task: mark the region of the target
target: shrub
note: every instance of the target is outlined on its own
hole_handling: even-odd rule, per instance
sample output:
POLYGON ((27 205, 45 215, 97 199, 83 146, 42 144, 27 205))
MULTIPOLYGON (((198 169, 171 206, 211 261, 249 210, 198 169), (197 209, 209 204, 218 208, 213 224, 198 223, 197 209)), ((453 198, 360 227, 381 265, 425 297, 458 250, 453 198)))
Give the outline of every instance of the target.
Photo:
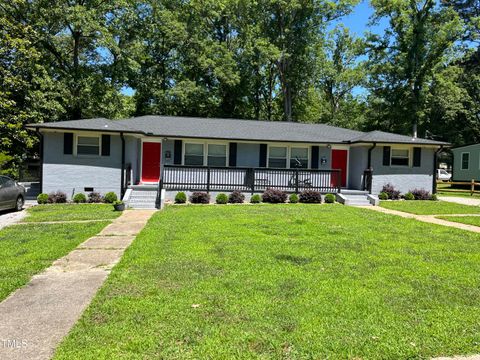
POLYGON ((258 194, 254 194, 253 196, 252 194, 250 201, 252 204, 256 204, 261 203, 262 199, 260 195, 258 194))
POLYGON ((387 194, 389 199, 394 200, 399 200, 400 198, 400 191, 396 190, 392 184, 388 183, 384 185, 381 192, 382 192, 387 194))
POLYGON ((55 192, 48 195, 48 203, 66 203, 67 201, 67 195, 64 193, 60 191, 56 192, 55 192))
POLYGON ((404 199, 410 201, 415 200, 415 199, 414 195, 410 192, 408 192, 404 195, 404 199))
POLYGON ((438 201, 438 197, 437 194, 432 194, 431 196, 431 200, 434 201, 438 201))
POLYGON ((216 203, 219 204, 227 204, 228 200, 228 196, 226 194, 222 193, 221 193, 216 196, 216 203))
POLYGON ((318 204, 322 202, 321 193, 317 191, 313 190, 306 190, 301 193, 299 197, 299 201, 302 203, 318 203, 318 204))
POLYGON ((103 200, 102 196, 97 192, 90 192, 88 196, 88 203, 101 203, 103 200))
POLYGON ((330 203, 335 203, 336 199, 336 196, 333 194, 326 194, 325 197, 325 203, 332 204, 330 203))
POLYGON ((194 204, 209 204, 210 202, 210 196, 208 193, 204 192, 193 192, 191 196, 190 197, 190 202, 194 204))
POLYGON ((230 194, 228 198, 228 202, 234 204, 238 204, 243 203, 245 199, 245 195, 239 191, 237 189, 230 194))
POLYGON ((48 202, 49 195, 45 193, 42 193, 37 196, 37 203, 40 204, 47 204, 48 202))
POLYGON ((289 198, 289 202, 292 203, 297 203, 299 202, 299 198, 297 194, 294 193, 290 195, 289 198))
POLYGON ((276 189, 269 188, 265 190, 265 191, 262 195, 262 201, 266 203, 285 203, 287 199, 288 195, 284 191, 276 189))
POLYGON ((388 200, 389 197, 387 193, 383 192, 380 192, 380 194, 378 196, 380 200, 388 200))
POLYGON ((431 195, 427 190, 421 189, 415 189, 410 191, 413 195, 416 201, 417 200, 431 200, 432 196, 431 195))
POLYGON ((109 192, 104 195, 104 199, 103 199, 105 203, 109 203, 113 204, 114 202, 118 200, 117 195, 113 192, 109 192))
POLYGON ((187 196, 186 196, 185 192, 178 192, 175 197, 174 202, 177 204, 185 204, 187 200, 187 196))
POLYGON ((85 203, 87 200, 86 196, 82 193, 77 193, 73 198, 73 202, 76 203, 85 203))

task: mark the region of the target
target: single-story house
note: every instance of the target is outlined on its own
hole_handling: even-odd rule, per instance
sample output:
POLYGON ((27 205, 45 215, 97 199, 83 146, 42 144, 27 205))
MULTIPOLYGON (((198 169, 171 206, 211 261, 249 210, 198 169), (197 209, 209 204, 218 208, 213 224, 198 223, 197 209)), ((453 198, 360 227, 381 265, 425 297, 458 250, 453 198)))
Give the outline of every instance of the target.
POLYGON ((141 190, 145 203, 160 195, 164 189, 167 195, 181 190, 224 191, 240 190, 247 193, 260 192, 269 187, 295 192, 308 188, 323 192, 346 193, 353 190, 377 195, 385 184, 390 183, 403 192, 418 188, 435 191, 436 154, 447 143, 378 131, 363 132, 320 124, 247 120, 160 116, 143 116, 121 120, 112 120, 101 118, 27 125, 41 136, 41 149, 42 166, 41 187, 42 192, 64 191, 70 197, 79 192, 86 193, 94 191, 104 194, 111 191, 128 200, 141 190))
POLYGON ((461 146, 452 148, 451 150, 453 154, 453 164, 452 181, 461 182, 468 182, 473 179, 479 182, 480 178, 480 144, 471 144, 469 145, 461 146))

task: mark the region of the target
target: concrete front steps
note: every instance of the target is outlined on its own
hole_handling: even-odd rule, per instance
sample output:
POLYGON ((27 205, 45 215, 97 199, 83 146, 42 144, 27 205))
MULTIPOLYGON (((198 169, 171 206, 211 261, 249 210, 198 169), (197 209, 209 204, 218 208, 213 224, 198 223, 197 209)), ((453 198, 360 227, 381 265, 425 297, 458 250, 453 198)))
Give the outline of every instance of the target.
POLYGON ((342 190, 341 193, 336 194, 337 202, 350 206, 374 206, 378 205, 379 201, 377 196, 369 194, 367 191, 351 190, 342 190))
POLYGON ((156 209, 157 189, 157 185, 133 185, 128 188, 124 197, 124 201, 127 207, 134 209, 156 209))

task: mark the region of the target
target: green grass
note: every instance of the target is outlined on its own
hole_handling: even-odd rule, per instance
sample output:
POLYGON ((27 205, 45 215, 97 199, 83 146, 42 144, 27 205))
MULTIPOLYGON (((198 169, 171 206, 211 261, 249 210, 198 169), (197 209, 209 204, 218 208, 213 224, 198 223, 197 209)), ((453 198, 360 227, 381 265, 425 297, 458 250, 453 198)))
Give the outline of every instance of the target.
POLYGON ((475 214, 480 213, 480 206, 472 206, 459 204, 443 201, 381 201, 379 206, 389 209, 396 210, 421 215, 451 214, 475 214))
POLYGON ((125 254, 80 320, 57 350, 55 359, 325 359, 404 359, 480 352, 480 289, 478 275, 480 271, 480 235, 472 233, 361 209, 336 205, 267 205, 263 206, 171 206, 153 217, 125 254))
POLYGON ((62 224, 42 225, 38 224, 18 225, 8 227, 0 230, 0 301, 7 297, 10 293, 24 285, 30 280, 32 276, 40 272, 52 264, 52 262, 68 253, 85 240, 99 232, 109 222, 96 222, 85 224, 62 224))
POLYGON ((479 226, 480 228, 480 216, 463 216, 459 217, 455 216, 439 216, 438 218, 454 222, 456 222, 470 225, 479 226))
POLYGON ((113 206, 108 204, 56 204, 52 205, 41 205, 33 207, 27 210, 28 215, 23 221, 28 222, 71 221, 78 220, 94 220, 113 219, 119 216, 122 213, 114 211, 113 206))

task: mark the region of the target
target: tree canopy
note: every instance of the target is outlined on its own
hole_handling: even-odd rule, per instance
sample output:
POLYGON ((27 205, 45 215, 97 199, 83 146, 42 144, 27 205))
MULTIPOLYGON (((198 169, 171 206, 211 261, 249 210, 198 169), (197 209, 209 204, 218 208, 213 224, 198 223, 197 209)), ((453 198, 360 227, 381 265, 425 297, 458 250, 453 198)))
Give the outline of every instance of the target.
POLYGON ((27 123, 98 117, 119 118, 148 114, 243 118, 277 121, 321 122, 361 130, 377 129, 409 134, 416 128, 421 136, 430 136, 457 144, 480 140, 480 77, 479 72, 480 0, 372 0, 371 30, 361 36, 352 34, 342 23, 343 16, 353 13, 359 0, 166 0, 12 0, 0 3, 0 152, 3 156, 3 170, 15 174, 23 161, 36 153, 37 137, 23 127, 27 123), (383 31, 376 32, 373 27, 381 21, 389 22, 383 31))

